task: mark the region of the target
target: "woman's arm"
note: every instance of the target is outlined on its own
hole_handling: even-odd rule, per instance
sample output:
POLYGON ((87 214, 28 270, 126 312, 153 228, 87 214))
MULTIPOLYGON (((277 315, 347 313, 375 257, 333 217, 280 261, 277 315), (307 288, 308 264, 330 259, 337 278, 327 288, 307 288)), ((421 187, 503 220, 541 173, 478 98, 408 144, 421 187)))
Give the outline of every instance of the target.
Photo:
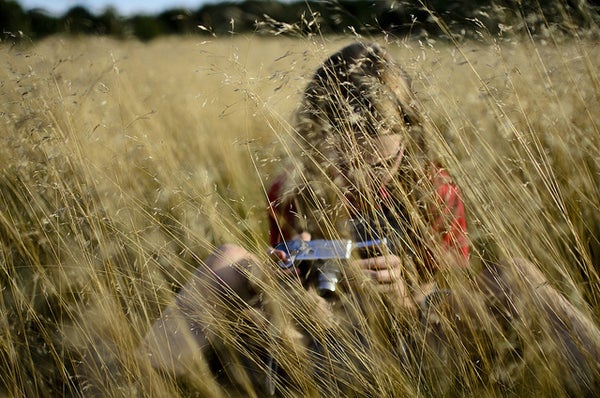
POLYGON ((267 193, 268 205, 269 231, 269 240, 272 247, 274 247, 280 242, 288 240, 302 232, 296 230, 294 219, 294 215, 296 211, 293 200, 288 199, 284 199, 283 191, 285 182, 288 175, 284 172, 277 176, 270 187, 267 193))
POLYGON ((467 267, 469 263, 469 248, 467 234, 467 225, 464 205, 460 190, 452 181, 447 171, 443 169, 438 169, 433 181, 434 186, 436 190, 436 203, 430 210, 430 215, 432 222, 431 226, 436 236, 438 236, 441 247, 452 259, 456 266, 461 267, 467 267))

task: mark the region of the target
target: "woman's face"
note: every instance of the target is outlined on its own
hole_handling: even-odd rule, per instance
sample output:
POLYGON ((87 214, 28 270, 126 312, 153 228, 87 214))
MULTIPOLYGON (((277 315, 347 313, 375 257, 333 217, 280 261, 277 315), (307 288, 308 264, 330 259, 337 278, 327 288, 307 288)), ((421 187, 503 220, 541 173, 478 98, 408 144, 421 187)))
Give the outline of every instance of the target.
POLYGON ((340 161, 338 167, 340 173, 344 175, 347 182, 352 190, 364 191, 369 190, 378 190, 389 183, 398 170, 404 155, 405 145, 401 134, 390 134, 374 137, 363 135, 355 135, 341 146, 340 161))

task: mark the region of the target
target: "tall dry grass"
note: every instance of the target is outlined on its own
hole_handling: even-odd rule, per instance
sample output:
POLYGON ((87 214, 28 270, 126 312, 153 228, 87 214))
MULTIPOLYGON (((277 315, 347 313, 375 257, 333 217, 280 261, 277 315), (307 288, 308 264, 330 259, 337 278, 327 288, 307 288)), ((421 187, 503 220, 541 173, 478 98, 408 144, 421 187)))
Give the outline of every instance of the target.
MULTIPOLYGON (((0 246, 2 293, 0 307, 0 377, 6 396, 134 396, 219 395, 226 394, 203 366, 188 384, 156 372, 135 351, 153 321, 204 258, 219 244, 233 241, 253 250, 266 248, 265 186, 284 158, 294 152, 290 121, 304 85, 323 58, 354 38, 268 39, 248 36, 203 40, 196 38, 166 38, 147 44, 98 38, 74 39, 52 38, 25 48, 2 47, 0 77, 2 129, 0 193, 0 246)), ((407 70, 434 130, 431 146, 462 187, 468 209, 474 268, 490 258, 521 257, 531 260, 574 305, 595 320, 600 317, 599 256, 600 217, 599 50, 593 40, 553 35, 546 39, 482 37, 479 42, 449 43, 434 40, 380 39, 407 70)), ((384 355, 364 360, 377 371, 372 393, 418 395, 435 392, 500 394, 490 380, 481 381, 466 360, 457 367, 462 390, 418 386, 384 355)), ((557 376, 541 352, 535 376, 537 393, 562 391, 553 384, 557 376)), ((302 374, 293 375, 308 395, 317 393, 302 374)), ((527 334, 526 344, 535 344, 537 336, 527 334)), ((253 396, 252 384, 244 392, 253 396)))

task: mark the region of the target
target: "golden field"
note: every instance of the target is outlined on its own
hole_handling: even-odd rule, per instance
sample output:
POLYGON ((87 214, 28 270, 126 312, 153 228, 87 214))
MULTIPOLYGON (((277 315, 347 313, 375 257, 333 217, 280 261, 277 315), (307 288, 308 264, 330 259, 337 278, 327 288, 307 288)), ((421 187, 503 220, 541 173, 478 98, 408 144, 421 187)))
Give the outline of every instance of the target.
MULTIPOLYGON (((216 396, 226 393, 209 377, 191 387, 156 372, 135 352, 139 343, 160 312, 203 259, 219 244, 232 241, 257 251, 267 247, 265 186, 285 158, 294 155, 292 117, 306 83, 322 60, 353 38, 314 37, 299 39, 233 36, 225 38, 166 38, 147 43, 96 38, 51 38, 27 47, 0 47, 1 138, 0 153, 0 262, 2 294, 0 304, 0 392, 4 396, 216 396)), ((467 205, 474 268, 489 258, 522 257, 534 262, 569 301, 595 321, 600 320, 600 75, 600 49, 592 39, 549 37, 545 40, 483 37, 479 42, 452 42, 373 38, 385 46, 412 76, 414 88, 433 130, 432 149, 460 184, 467 205)), ((537 373, 542 391, 555 393, 551 386, 554 375, 550 367, 537 373)), ((421 395, 408 386, 403 393, 421 395)))

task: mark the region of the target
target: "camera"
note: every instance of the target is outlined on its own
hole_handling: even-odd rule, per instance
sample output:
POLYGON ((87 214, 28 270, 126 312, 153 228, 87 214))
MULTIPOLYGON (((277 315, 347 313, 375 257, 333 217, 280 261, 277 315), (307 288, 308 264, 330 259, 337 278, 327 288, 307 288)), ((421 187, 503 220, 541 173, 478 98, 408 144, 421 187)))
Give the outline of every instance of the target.
POLYGON ((317 294, 326 298, 335 295, 341 272, 340 265, 352 258, 354 252, 358 250, 360 258, 365 253, 373 253, 376 247, 378 253, 383 246, 387 246, 387 240, 383 238, 360 242, 354 242, 350 240, 313 240, 309 241, 295 240, 280 243, 274 248, 286 252, 288 260, 279 262, 279 266, 285 270, 293 266, 299 267, 304 280, 314 284, 317 294))

